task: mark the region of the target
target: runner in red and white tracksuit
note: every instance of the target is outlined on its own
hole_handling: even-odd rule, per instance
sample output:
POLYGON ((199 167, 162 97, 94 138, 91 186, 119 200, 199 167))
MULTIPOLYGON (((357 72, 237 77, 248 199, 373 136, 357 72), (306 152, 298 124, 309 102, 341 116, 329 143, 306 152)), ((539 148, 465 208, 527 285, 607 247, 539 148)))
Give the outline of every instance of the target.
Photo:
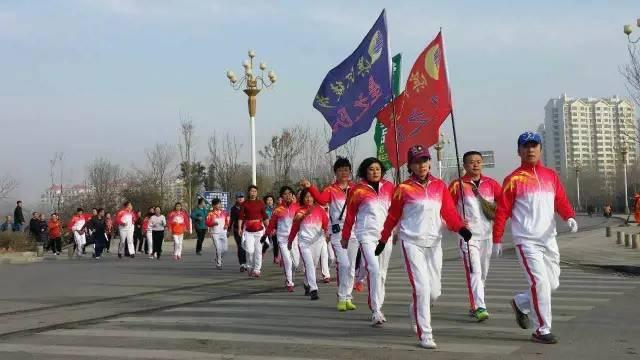
POLYGON ((191 227, 189 214, 182 208, 182 204, 179 202, 174 205, 174 210, 167 215, 167 224, 172 236, 174 244, 174 260, 181 260, 182 251, 183 247, 184 233, 188 231, 191 227))
MULTIPOLYGON (((257 278, 261 276, 262 260, 262 243, 264 234, 269 222, 265 204, 262 200, 258 198, 258 188, 253 185, 248 188, 249 199, 244 202, 241 209, 239 217, 239 223, 242 240, 242 245, 246 252, 249 271, 248 276, 257 278)), ((268 239, 263 240, 268 242, 268 239)))
MULTIPOLYGON (((493 179, 480 174, 472 176, 468 170, 466 175, 461 178, 464 191, 460 191, 460 179, 454 181, 449 185, 449 190, 459 213, 463 214, 463 200, 464 202, 464 217, 474 237, 466 244, 461 238, 459 242, 460 254, 464 268, 470 307, 470 313, 480 321, 485 320, 489 317, 485 300, 485 284, 489 269, 492 250, 492 220, 487 218, 481 208, 480 200, 474 191, 485 200, 491 203, 499 202, 502 192, 500 185, 493 179), (469 258, 471 262, 471 268, 469 264, 469 258)), ((465 155, 465 168, 473 161, 482 161, 481 155, 474 154, 469 156, 465 155)))
POLYGON ((293 241, 298 237, 298 244, 300 251, 300 255, 305 268, 305 295, 309 294, 312 300, 318 300, 318 288, 316 280, 316 268, 320 259, 320 255, 322 248, 322 244, 326 242, 328 231, 328 226, 329 220, 326 211, 320 206, 314 203, 313 198, 306 189, 301 192, 301 200, 304 201, 304 205, 299 208, 294 217, 294 221, 288 239, 288 249, 292 249, 293 241))
POLYGON ((76 246, 76 255, 81 258, 83 253, 83 248, 86 243, 86 235, 85 230, 87 221, 86 217, 83 213, 83 209, 79 208, 78 207, 76 215, 73 216, 70 221, 68 227, 73 233, 74 239, 76 246))
POLYGON ((215 260, 217 269, 222 269, 223 263, 223 257, 228 249, 227 238, 227 231, 229 223, 229 215, 222 207, 221 200, 217 198, 212 201, 213 208, 207 215, 205 222, 211 234, 216 251, 216 255, 215 260))
POLYGON ((468 241, 471 235, 458 214, 446 184, 441 180, 430 175, 430 156, 428 150, 421 146, 413 146, 409 151, 408 162, 412 176, 397 187, 394 192, 393 199, 380 236, 380 243, 376 250, 377 254, 382 251, 391 235, 392 230, 397 226, 398 239, 402 244, 406 268, 413 291, 410 313, 415 325, 416 332, 422 347, 435 348, 431 327, 430 306, 441 294, 442 246, 441 248, 442 230, 445 225, 452 231, 459 233, 468 241))
POLYGON ((347 249, 342 248, 341 241, 341 231, 344 226, 344 221, 346 217, 346 199, 348 194, 352 189, 354 185, 350 180, 352 176, 351 165, 347 159, 343 158, 338 158, 334 165, 334 173, 336 177, 336 181, 321 192, 307 181, 303 181, 303 186, 307 187, 317 203, 323 206, 328 205, 329 209, 330 229, 330 244, 335 253, 336 263, 337 294, 338 298, 337 309, 340 311, 355 310, 356 306, 352 302, 352 294, 354 283, 356 260, 358 248, 358 242, 353 234, 350 238, 347 249))
POLYGON ((394 186, 389 182, 383 179, 384 171, 381 162, 375 158, 367 158, 359 165, 358 176, 362 180, 351 189, 347 202, 346 216, 341 235, 342 239, 341 244, 343 248, 347 249, 352 237, 352 230, 359 245, 368 273, 368 304, 372 314, 372 326, 381 326, 386 320, 381 310, 384 300, 386 274, 392 249, 390 245, 378 259, 374 254, 376 245, 379 239, 390 204, 394 186))
POLYGON ((577 231, 578 226, 574 218, 575 213, 567 197, 563 186, 556 172, 540 164, 541 137, 534 133, 523 133, 518 140, 518 150, 523 163, 504 180, 502 197, 498 204, 493 230, 493 242, 497 254, 501 252, 501 242, 507 219, 511 217, 511 232, 516 249, 516 253, 523 268, 530 286, 528 292, 517 294, 511 302, 519 325, 523 328, 529 328, 528 314, 531 314, 535 331, 532 337, 533 341, 544 343, 557 343, 556 337, 551 334, 551 293, 559 287, 560 264, 560 257, 556 240, 556 230, 555 213, 565 220, 573 232, 577 231))
POLYGON ((282 200, 275 209, 272 214, 266 233, 270 236, 276 235, 281 257, 282 261, 285 278, 285 286, 289 292, 294 292, 294 269, 298 267, 299 262, 298 239, 292 241, 292 250, 290 251, 287 247, 289 237, 293 223, 294 217, 299 208, 292 190, 289 186, 285 186, 280 189, 280 197, 282 200))
POLYGON ((130 258, 135 257, 135 248, 133 243, 133 239, 135 227, 134 225, 137 218, 131 203, 127 201, 124 203, 122 208, 116 213, 115 221, 119 229, 120 241, 118 247, 118 256, 121 257, 124 253, 124 247, 127 246, 130 258))

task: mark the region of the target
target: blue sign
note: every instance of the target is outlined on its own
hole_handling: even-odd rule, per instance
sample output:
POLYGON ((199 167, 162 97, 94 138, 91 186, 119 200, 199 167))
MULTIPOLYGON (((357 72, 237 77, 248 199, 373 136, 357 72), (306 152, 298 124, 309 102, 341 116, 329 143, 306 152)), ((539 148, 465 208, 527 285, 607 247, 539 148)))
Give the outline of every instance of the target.
POLYGON ((218 191, 205 191, 203 195, 204 198, 208 204, 207 204, 210 208, 212 200, 216 198, 221 199, 221 203, 224 209, 228 211, 230 207, 229 200, 229 194, 228 192, 218 191))

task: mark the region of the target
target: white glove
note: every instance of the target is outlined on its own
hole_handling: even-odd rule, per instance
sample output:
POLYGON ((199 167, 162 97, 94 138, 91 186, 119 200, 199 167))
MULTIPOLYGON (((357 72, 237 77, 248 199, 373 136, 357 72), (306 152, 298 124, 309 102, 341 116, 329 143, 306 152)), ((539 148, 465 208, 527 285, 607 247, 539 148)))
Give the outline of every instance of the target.
POLYGON ((502 243, 494 243, 492 246, 492 253, 494 257, 498 257, 502 256, 502 250, 503 252, 502 243))
POLYGON ((572 233, 576 233, 578 230, 578 225, 575 219, 574 218, 570 218, 569 220, 568 218, 567 224, 570 228, 572 233))

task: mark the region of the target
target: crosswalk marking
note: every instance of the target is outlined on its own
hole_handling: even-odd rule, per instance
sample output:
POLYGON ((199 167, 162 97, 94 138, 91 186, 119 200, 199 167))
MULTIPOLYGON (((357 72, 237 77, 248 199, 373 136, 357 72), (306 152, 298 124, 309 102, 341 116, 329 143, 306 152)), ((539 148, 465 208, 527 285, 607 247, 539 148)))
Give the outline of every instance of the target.
MULTIPOLYGON (((158 330, 154 331, 124 330, 80 329, 62 329, 45 332, 46 335, 89 337, 112 337, 158 339, 188 339, 222 341, 236 342, 247 340, 232 333, 193 331, 170 331, 158 330)), ((253 342, 284 344, 303 344, 313 346, 324 346, 360 349, 366 349, 403 350, 408 351, 416 349, 415 341, 402 343, 398 340, 396 344, 392 339, 382 342, 373 341, 369 342, 355 341, 349 338, 338 340, 293 336, 280 336, 252 334, 249 339, 253 342)), ((517 350, 520 346, 508 345, 495 345, 480 343, 449 343, 445 342, 439 344, 440 351, 448 351, 464 353, 507 354, 517 350)))
MULTIPOLYGON (((561 296, 554 294, 555 296, 552 295, 552 302, 558 301, 587 302, 602 303, 610 301, 610 298, 602 298, 580 297, 567 297, 561 296)), ((465 298, 469 295, 463 291, 461 292, 451 292, 443 293, 437 301, 444 301, 444 299, 453 298, 458 298, 463 297, 465 298)), ((514 297, 511 295, 486 295, 484 300, 510 300, 514 297)), ((387 294, 384 299, 410 299, 411 294, 387 294)))

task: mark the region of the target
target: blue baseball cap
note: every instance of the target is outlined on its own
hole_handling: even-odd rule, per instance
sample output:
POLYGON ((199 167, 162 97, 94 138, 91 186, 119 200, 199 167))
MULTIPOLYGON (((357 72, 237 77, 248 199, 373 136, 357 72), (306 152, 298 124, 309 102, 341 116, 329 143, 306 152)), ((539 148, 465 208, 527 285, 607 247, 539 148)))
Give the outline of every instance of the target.
POLYGON ((537 133, 531 132, 524 132, 518 137, 518 141, 517 142, 518 146, 522 146, 528 143, 532 143, 541 144, 542 140, 541 136, 537 133))
POLYGON ((245 197, 245 196, 243 192, 237 192, 235 195, 236 198, 241 198, 245 197))

